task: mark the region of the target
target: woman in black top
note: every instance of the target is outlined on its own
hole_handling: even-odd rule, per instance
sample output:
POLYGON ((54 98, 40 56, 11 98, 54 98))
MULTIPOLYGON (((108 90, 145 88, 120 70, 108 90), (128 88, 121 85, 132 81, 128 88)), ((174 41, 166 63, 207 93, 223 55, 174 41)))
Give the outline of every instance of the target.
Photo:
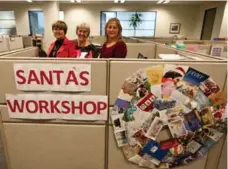
POLYGON ((82 23, 76 27, 76 34, 78 38, 77 39, 75 42, 76 43, 77 57, 78 58, 97 58, 99 54, 99 50, 94 45, 89 42, 88 38, 90 34, 90 27, 86 23, 82 23))

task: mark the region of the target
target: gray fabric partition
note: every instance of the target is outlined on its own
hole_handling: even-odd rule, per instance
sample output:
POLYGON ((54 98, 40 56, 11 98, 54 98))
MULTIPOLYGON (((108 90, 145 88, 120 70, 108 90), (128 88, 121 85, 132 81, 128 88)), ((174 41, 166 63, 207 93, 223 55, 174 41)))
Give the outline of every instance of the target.
MULTIPOLYGON (((43 61, 36 59, 19 59, 13 58, 10 60, 6 59, 0 59, 0 77, 6 80, 0 86, 0 131, 4 137, 0 137, 5 141, 6 145, 0 143, 0 147, 5 147, 7 152, 1 151, 0 158, 4 163, 0 163, 0 169, 6 169, 1 167, 6 164, 4 156, 8 156, 7 161, 9 165, 9 169, 38 169, 42 168, 53 169, 60 169, 64 168, 71 169, 79 168, 96 169, 104 169, 106 164, 107 138, 104 136, 107 130, 105 121, 90 122, 86 121, 52 120, 24 120, 10 119, 8 115, 8 110, 7 110, 4 97, 5 93, 12 93, 10 94, 23 93, 17 91, 14 83, 13 66, 14 63, 54 63, 71 64, 73 63, 78 64, 82 63, 91 64, 92 80, 92 87, 91 92, 84 93, 83 92, 79 94, 100 95, 107 95, 107 85, 106 80, 108 79, 107 62, 106 60, 73 60, 62 59, 57 60, 51 59, 43 59, 43 61), (94 156, 89 161, 89 156, 95 153, 96 151, 96 156, 94 156)), ((53 94, 59 94, 64 92, 53 92, 53 94)), ((33 92, 24 92, 27 93, 35 93, 33 92)))
POLYGON ((10 37, 9 40, 9 50, 14 50, 23 48, 23 42, 22 37, 10 37))
POLYGON ((137 58, 138 54, 140 53, 147 57, 149 59, 155 59, 156 45, 151 43, 126 43, 127 45, 128 54, 127 52, 127 58, 137 58))
POLYGON ((29 48, 25 48, 12 51, 8 52, 3 55, 0 56, 1 57, 36 57, 36 52, 37 48, 35 47, 27 47, 29 48))
MULTIPOLYGON (((212 77, 218 84, 222 88, 224 88, 226 83, 227 67, 226 63, 227 62, 223 61, 216 63, 212 61, 184 62, 179 61, 177 62, 157 61, 153 60, 147 61, 130 61, 126 62, 113 60, 110 64, 110 90, 109 94, 110 98, 110 105, 113 105, 118 95, 122 85, 125 79, 140 68, 144 68, 155 65, 160 64, 172 64, 187 65, 206 73, 212 77)), ((196 168, 203 169, 217 169, 218 164, 219 164, 220 156, 224 142, 224 137, 211 149, 207 157, 192 164, 186 167, 182 167, 183 169, 186 168, 192 169, 196 168)), ((115 146, 113 147, 115 140, 113 140, 113 131, 114 130, 110 129, 110 144, 109 149, 110 147, 109 156, 109 168, 114 169, 116 165, 120 168, 130 169, 131 168, 137 168, 131 166, 133 165, 127 163, 121 155, 121 150, 117 151, 115 146), (112 159, 117 159, 117 163, 112 159)), ((225 165, 223 161, 223 164, 219 165, 225 165)))
POLYGON ((9 51, 9 47, 8 38, 2 37, 0 37, 0 53, 3 52, 9 51))
MULTIPOLYGON (((120 90, 121 85, 126 78, 140 68, 161 64, 173 64, 188 65, 212 76, 215 81, 223 88, 226 82, 226 70, 227 66, 225 61, 177 61, 145 60, 141 61, 137 60, 98 60, 92 59, 84 60, 62 59, 57 60, 55 59, 25 58, 21 59, 13 58, 2 58, 0 61, 0 77, 5 80, 1 82, 0 89, 0 131, 3 135, 3 139, 6 143, 5 145, 6 151, 3 157, 7 156, 10 169, 38 169, 42 168, 53 169, 76 169, 139 169, 138 166, 128 163, 124 158, 121 150, 117 148, 111 125, 107 122, 76 122, 59 120, 45 121, 21 120, 10 119, 6 107, 4 93, 24 93, 17 91, 14 82, 13 71, 12 67, 13 63, 64 63, 69 64, 88 63, 92 65, 92 91, 84 94, 92 94, 109 95, 110 102, 110 106, 113 104, 120 90), (94 157, 90 160, 88 155, 94 157)), ((219 157, 223 148, 224 139, 222 139, 210 152, 206 157, 180 169, 222 169, 216 167, 224 165, 224 161, 219 157)))

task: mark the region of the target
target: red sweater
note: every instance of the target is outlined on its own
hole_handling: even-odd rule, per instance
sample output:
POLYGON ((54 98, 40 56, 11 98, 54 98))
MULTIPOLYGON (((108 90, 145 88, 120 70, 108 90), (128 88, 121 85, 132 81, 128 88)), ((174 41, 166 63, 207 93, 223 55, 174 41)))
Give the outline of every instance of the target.
POLYGON ((106 43, 102 46, 100 58, 125 58, 127 54, 127 47, 125 43, 125 41, 124 43, 121 39, 121 41, 118 41, 117 43, 110 47, 106 47, 106 43))

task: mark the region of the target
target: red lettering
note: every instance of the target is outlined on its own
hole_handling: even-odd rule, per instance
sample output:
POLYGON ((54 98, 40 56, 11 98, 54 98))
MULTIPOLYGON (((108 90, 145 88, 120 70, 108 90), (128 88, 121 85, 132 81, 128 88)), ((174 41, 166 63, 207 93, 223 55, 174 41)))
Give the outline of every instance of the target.
POLYGON ((34 70, 30 70, 28 78, 28 84, 32 84, 30 83, 34 81, 36 84, 40 84, 39 80, 34 70))
POLYGON ((26 110, 30 113, 36 113, 38 110, 39 109, 38 104, 37 102, 33 100, 30 100, 26 102, 26 110), (33 106, 34 110, 32 108, 33 106))
POLYGON ((40 113, 45 113, 43 112, 47 113, 51 113, 50 112, 48 109, 48 101, 44 100, 40 100, 39 103, 39 109, 40 113))
POLYGON ((19 104, 18 100, 15 100, 11 101, 14 103, 10 103, 12 102, 9 100, 6 100, 8 107, 9 108, 11 112, 18 112, 23 113, 24 107, 24 100, 22 100, 19 104))
POLYGON ((83 114, 83 111, 82 106, 83 106, 81 101, 80 101, 78 106, 76 106, 74 101, 72 101, 71 104, 72 108, 71 106, 72 112, 72 114, 75 114, 76 109, 78 109, 80 114, 83 114))
POLYGON ((53 72, 49 71, 49 75, 48 77, 45 71, 40 71, 40 76, 41 84, 44 84, 45 80, 48 84, 52 85, 53 84, 53 80, 52 73, 53 72))
POLYGON ((50 102, 51 113, 56 113, 54 112, 60 113, 62 112, 58 109, 58 105, 60 101, 55 101, 57 102, 51 101, 50 102))
POLYGON ((53 73, 56 73, 57 80, 57 84, 60 85, 61 81, 60 80, 60 74, 65 72, 61 70, 53 70, 53 73))
POLYGON ((17 83, 20 84, 25 84, 26 82, 26 78, 22 75, 19 73, 24 73, 24 71, 22 70, 17 70, 16 72, 16 76, 20 79, 22 80, 20 82, 18 79, 17 83))
POLYGON ((68 76, 66 81, 66 85, 67 85, 71 82, 74 82, 75 85, 78 85, 78 82, 75 74, 74 71, 69 71, 68 76))
POLYGON ((101 114, 101 111, 106 109, 107 107, 107 103, 103 102, 98 102, 97 106, 98 104, 97 108, 98 106, 98 112, 96 113, 101 114))
POLYGON ((81 82, 79 83, 83 86, 85 86, 89 84, 88 75, 87 77, 85 76, 90 74, 89 73, 88 71, 82 71, 82 73, 81 71, 79 75, 81 79, 82 80, 85 82, 81 82))
POLYGON ((94 114, 95 113, 97 108, 95 103, 91 101, 89 101, 85 103, 83 107, 83 109, 85 113, 91 115, 89 114, 94 114), (91 112, 88 111, 89 107, 88 109, 89 104, 91 104, 90 108, 92 105, 92 109, 91 112))
POLYGON ((69 104, 69 101, 63 101, 62 103, 62 107, 67 110, 62 110, 62 113, 67 114, 71 112, 71 110, 68 104, 69 104))

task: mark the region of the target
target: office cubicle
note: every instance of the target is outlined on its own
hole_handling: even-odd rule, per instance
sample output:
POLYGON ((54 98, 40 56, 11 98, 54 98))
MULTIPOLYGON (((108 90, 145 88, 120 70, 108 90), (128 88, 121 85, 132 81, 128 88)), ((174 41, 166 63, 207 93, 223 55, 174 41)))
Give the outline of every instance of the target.
MULTIPOLYGON (((139 60, 141 61, 135 60, 128 61, 118 60, 111 60, 110 63, 110 92, 109 90, 110 105, 113 106, 119 94, 122 85, 125 79, 141 68, 145 68, 151 66, 159 64, 171 64, 186 65, 190 66, 211 76, 218 84, 222 88, 226 87, 227 66, 225 61, 217 61, 217 63, 212 61, 172 61, 150 60, 139 60)), ((220 165, 220 155, 223 149, 223 146, 225 142, 225 135, 210 151, 207 156, 200 160, 194 162, 187 166, 177 168, 190 169, 198 168, 203 169, 217 169, 218 165, 220 165)), ((114 132, 110 124, 109 133, 109 169, 121 168, 128 169, 134 168, 135 169, 140 167, 134 165, 129 162, 127 162, 122 153, 121 149, 117 149, 116 141, 114 138, 114 132)))
POLYGON ((182 50, 198 54, 201 54, 211 56, 211 55, 217 57, 227 58, 227 42, 225 41, 217 41, 201 40, 178 40, 170 38, 132 38, 132 39, 137 40, 137 39, 141 42, 148 43, 154 43, 162 45, 172 46, 173 45, 176 47, 173 47, 178 49, 176 50, 180 50, 179 48, 175 46, 175 44, 179 41, 179 43, 183 43, 185 46, 182 50), (212 51, 213 47, 222 47, 222 49, 221 54, 218 54, 218 52, 215 54, 214 55, 212 51))
POLYGON ((0 37, 0 53, 3 52, 5 52, 9 50, 9 48, 8 39, 4 37, 0 37))
MULTIPOLYGON (((32 93, 30 92, 23 92, 17 90, 14 82, 13 63, 48 63, 59 64, 57 63, 66 64, 91 64, 92 79, 92 87, 91 92, 84 92, 79 94, 100 95, 107 95, 107 86, 106 82, 107 76, 107 61, 103 60, 95 60, 87 61, 83 60, 79 61, 65 60, 51 60, 43 59, 45 60, 32 59, 28 60, 24 59, 15 59, 9 60, 5 58, 0 60, 0 77, 5 80, 1 82, 0 89, 0 110, 2 119, 1 123, 2 127, 0 128, 2 135, 3 133, 6 146, 6 153, 8 156, 8 164, 11 169, 24 169, 28 168, 38 169, 42 168, 57 169, 67 168, 69 169, 78 168, 99 169, 104 168, 105 154, 105 121, 88 122, 84 121, 58 120, 24 120, 10 119, 8 115, 8 111, 6 107, 5 93, 17 94, 18 93, 32 93), (95 153, 96 155, 92 158, 88 157, 95 153)), ((52 94, 64 94, 63 92, 55 92, 52 94)), ((65 94, 76 94, 74 93, 65 92, 65 94)), ((40 92, 31 92, 35 94, 40 92)))
POLYGON ((36 57, 37 55, 37 47, 26 47, 28 48, 19 49, 6 52, 4 52, 0 53, 0 57, 4 58, 5 57, 36 57))
POLYGON ((36 55, 36 48, 32 46, 31 37, 24 36, 26 37, 0 37, 0 57, 35 57, 36 55))
MULTIPOLYGON (((140 60, 134 59, 118 60, 89 59, 85 60, 75 59, 62 59, 23 57, 24 58, 6 57, 0 58, 0 77, 5 80, 1 82, 0 89, 0 111, 1 117, 0 130, 2 137, 2 142, 4 146, 4 158, 6 155, 6 161, 10 169, 36 169, 45 168, 52 169, 65 168, 72 169, 76 168, 101 169, 114 169, 118 168, 131 169, 139 169, 139 167, 128 162, 124 157, 120 149, 118 149, 115 141, 111 124, 104 121, 89 122, 83 121, 53 120, 29 120, 13 119, 9 118, 8 112, 5 99, 5 93, 10 93, 14 94, 23 93, 41 93, 39 92, 25 92, 17 90, 14 81, 13 64, 18 63, 31 63, 72 64, 78 64, 82 63, 91 64, 92 70, 92 88, 91 92, 84 92, 79 94, 109 95, 109 106, 112 107, 120 90, 121 86, 125 79, 138 69, 158 64, 173 64, 188 65, 199 70, 211 75, 221 88, 226 87, 227 66, 226 61, 220 60, 197 60, 192 59, 180 61, 165 60, 157 59, 140 60), (88 155, 95 154, 92 159, 88 159, 88 155)), ((196 168, 209 169, 217 169, 218 166, 224 165, 224 160, 220 159, 220 155, 224 144, 224 137, 211 150, 208 155, 201 160, 195 162, 184 168, 192 169, 196 168)), ((65 93, 63 92, 52 92, 54 94, 65 93)), ((195 57, 201 57, 199 54, 195 57)), ((74 95, 79 93, 70 93, 74 95)))

